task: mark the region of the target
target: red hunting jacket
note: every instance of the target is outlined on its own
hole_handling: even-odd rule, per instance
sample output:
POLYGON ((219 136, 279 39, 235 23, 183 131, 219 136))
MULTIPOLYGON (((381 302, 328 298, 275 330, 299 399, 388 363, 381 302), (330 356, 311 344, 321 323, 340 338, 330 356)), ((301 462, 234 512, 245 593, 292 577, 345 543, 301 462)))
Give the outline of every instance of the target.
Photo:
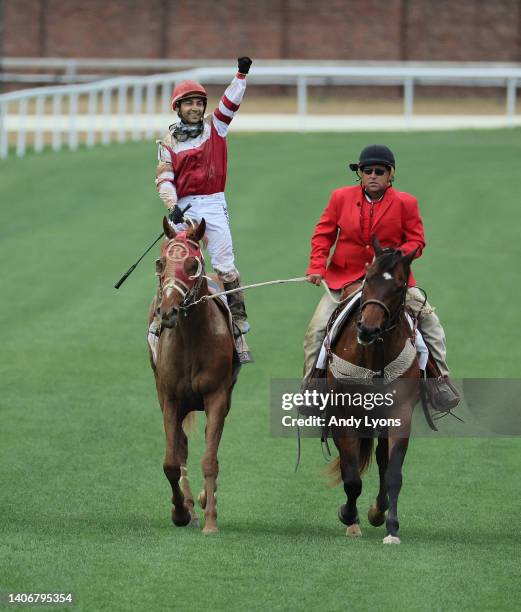
MULTIPOLYGON (((330 289, 339 289, 348 284, 365 276, 365 264, 373 261, 374 253, 371 241, 371 235, 375 233, 382 248, 386 247, 399 248, 405 255, 418 248, 415 258, 420 256, 425 245, 423 224, 419 212, 417 199, 413 196, 390 187, 380 202, 372 204, 367 201, 360 185, 339 188, 333 192, 331 198, 316 227, 311 240, 311 255, 307 274, 319 274, 324 277, 330 289), (335 240, 337 240, 331 260, 328 265, 328 257, 335 240)), ((412 271, 409 278, 409 286, 416 286, 412 271)))

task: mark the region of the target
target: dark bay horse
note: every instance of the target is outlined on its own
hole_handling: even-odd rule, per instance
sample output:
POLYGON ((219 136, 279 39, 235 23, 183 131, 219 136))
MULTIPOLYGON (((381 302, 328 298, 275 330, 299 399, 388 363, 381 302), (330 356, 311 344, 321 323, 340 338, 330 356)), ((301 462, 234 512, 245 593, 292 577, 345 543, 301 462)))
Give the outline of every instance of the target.
MULTIPOLYGON (((413 335, 404 313, 404 309, 410 266, 416 252, 405 256, 398 250, 380 248, 377 239, 373 237, 375 257, 371 265, 367 267, 358 315, 351 318, 332 345, 327 375, 328 385, 336 389, 345 388, 338 370, 334 368, 335 362, 353 364, 353 372, 371 371, 379 376, 392 371, 395 364, 401 364, 406 369, 399 373, 399 378, 383 387, 394 391, 392 415, 399 418, 400 427, 395 429, 383 427, 372 432, 378 439, 376 453, 380 482, 379 491, 368 513, 369 522, 374 526, 386 525, 387 534, 383 543, 400 543, 398 536, 399 523, 397 509, 398 498, 402 484, 402 467, 408 446, 413 410, 418 398, 418 383, 409 379, 419 379, 421 375, 412 339, 413 335)), ((331 432, 339 454, 331 470, 339 473, 348 501, 339 508, 339 518, 347 527, 346 536, 361 536, 357 506, 357 501, 362 489, 361 476, 370 463, 373 447, 373 437, 364 437, 336 430, 331 432)), ((366 386, 365 393, 371 388, 366 386)))
POLYGON ((159 340, 156 363, 151 359, 159 402, 163 415, 166 445, 163 469, 172 489, 172 519, 175 526, 197 525, 198 521, 187 473, 188 440, 182 423, 194 411, 205 411, 207 420, 205 434, 206 446, 202 461, 204 487, 198 499, 205 511, 205 525, 202 533, 217 533, 216 497, 218 468, 217 454, 226 416, 229 412, 234 381, 234 344, 229 321, 214 299, 192 304, 208 293, 207 278, 204 273, 204 261, 199 242, 204 238, 206 225, 204 219, 197 225, 177 234, 164 217, 163 226, 166 239, 161 246, 160 258, 156 263, 160 286, 159 304, 154 300, 149 313, 149 324, 153 317, 155 309, 159 308, 162 330, 159 340))

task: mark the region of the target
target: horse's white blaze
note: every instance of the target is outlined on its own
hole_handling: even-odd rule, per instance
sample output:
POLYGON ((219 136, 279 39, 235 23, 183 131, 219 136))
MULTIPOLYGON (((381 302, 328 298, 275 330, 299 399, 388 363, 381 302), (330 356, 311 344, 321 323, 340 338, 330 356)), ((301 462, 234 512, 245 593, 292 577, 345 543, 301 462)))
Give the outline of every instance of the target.
POLYGON ((382 275, 385 280, 392 280, 393 277, 392 276, 389 272, 384 272, 383 275, 382 275))
POLYGON ((164 285, 163 290, 165 293, 165 297, 169 298, 174 290, 179 292, 184 299, 187 292, 180 288, 177 283, 179 283, 188 289, 187 285, 178 279, 173 280, 169 281, 164 285))

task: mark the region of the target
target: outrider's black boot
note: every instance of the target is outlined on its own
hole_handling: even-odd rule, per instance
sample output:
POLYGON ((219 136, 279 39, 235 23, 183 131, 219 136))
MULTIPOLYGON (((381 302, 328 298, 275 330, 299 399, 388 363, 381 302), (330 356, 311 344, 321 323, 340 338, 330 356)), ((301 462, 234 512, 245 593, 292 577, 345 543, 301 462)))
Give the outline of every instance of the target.
POLYGON ((458 405, 460 401, 460 395, 448 376, 440 376, 436 378, 427 378, 427 386, 433 408, 439 411, 445 412, 450 410, 458 405))
POLYGON ((442 375, 438 365, 430 353, 426 369, 427 373, 426 386, 432 406, 437 411, 446 412, 457 406, 460 401, 460 396, 458 391, 451 381, 448 375, 442 375))

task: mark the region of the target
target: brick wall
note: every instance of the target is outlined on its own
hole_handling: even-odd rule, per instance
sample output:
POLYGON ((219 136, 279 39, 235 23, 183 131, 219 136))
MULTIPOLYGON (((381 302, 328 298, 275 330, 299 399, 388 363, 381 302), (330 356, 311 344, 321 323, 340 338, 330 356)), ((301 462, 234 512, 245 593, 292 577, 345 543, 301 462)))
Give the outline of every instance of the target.
POLYGON ((521 61, 521 0, 372 0, 148 0, 1 0, 4 9, 3 52, 5 56, 180 58, 233 58, 246 53, 256 58, 408 60, 521 61))

